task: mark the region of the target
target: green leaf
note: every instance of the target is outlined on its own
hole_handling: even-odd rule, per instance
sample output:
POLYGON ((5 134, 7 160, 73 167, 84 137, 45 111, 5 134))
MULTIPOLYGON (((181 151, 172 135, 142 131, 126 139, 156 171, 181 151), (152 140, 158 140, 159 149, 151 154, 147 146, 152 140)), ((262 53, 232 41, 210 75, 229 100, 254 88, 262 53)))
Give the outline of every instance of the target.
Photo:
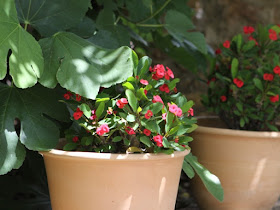
POLYGON ((240 127, 244 127, 245 123, 245 122, 244 118, 240 118, 240 127))
POLYGON ((144 91, 144 88, 141 88, 137 90, 136 96, 138 100, 143 100, 141 99, 149 100, 146 95, 144 91))
POLYGON ((190 133, 194 131, 198 126, 197 124, 193 124, 192 123, 191 128, 189 128, 186 132, 186 133, 190 133))
POLYGON ((128 117, 125 119, 129 122, 135 122, 136 118, 134 115, 130 114, 126 116, 128 117))
POLYGON ((177 83, 181 81, 180 80, 179 78, 176 78, 174 79, 169 83, 168 84, 169 89, 172 90, 175 88, 177 83))
POLYGON ((252 41, 248 41, 242 48, 242 51, 246 52, 253 48, 256 44, 255 45, 255 41, 251 40, 252 41))
POLYGON ((149 137, 145 136, 141 136, 140 139, 140 141, 144 144, 149 147, 153 146, 153 144, 149 137))
POLYGON ((164 105, 162 103, 156 102, 157 103, 153 103, 151 107, 151 111, 152 111, 154 115, 158 113, 162 110, 164 105))
POLYGON ((81 140, 81 144, 87 146, 91 145, 93 142, 93 136, 86 136, 88 137, 83 137, 81 140))
POLYGON ((134 91, 135 89, 133 85, 129 82, 126 82, 122 84, 122 86, 130 90, 134 91))
POLYGON ((155 133, 161 133, 160 130, 160 128, 157 122, 153 120, 153 121, 142 120, 141 123, 144 127, 155 133))
POLYGON ((177 132, 180 127, 181 126, 178 126, 171 128, 169 132, 169 135, 172 135, 177 132))
POLYGON ((97 118, 100 118, 102 115, 104 111, 105 105, 104 101, 103 103, 102 101, 98 106, 96 110, 96 114, 97 118))
POLYGON ((243 41, 242 35, 240 34, 236 35, 233 39, 234 42, 235 40, 237 47, 237 52, 239 53, 241 49, 243 41))
POLYGON ((129 146, 130 145, 130 141, 129 140, 125 138, 124 140, 123 138, 124 145, 129 146))
POLYGON ((193 138, 189 136, 182 136, 184 137, 180 137, 179 140, 179 144, 180 144, 184 145, 189 143, 189 142, 193 141, 193 138))
POLYGON ((118 142, 122 140, 122 137, 121 136, 117 136, 113 138, 112 142, 118 142))
POLYGON ((163 137, 163 139, 162 143, 164 147, 165 148, 169 148, 170 146, 170 144, 166 137, 163 137))
POLYGON ((185 159, 183 162, 183 167, 182 168, 183 170, 190 179, 192 179, 194 177, 195 173, 193 169, 188 163, 185 159))
POLYGON ((237 101, 236 106, 240 112, 243 112, 243 104, 239 102, 238 103, 237 101))
POLYGON ((151 58, 147 57, 149 56, 145 56, 143 57, 139 60, 139 61, 137 69, 137 74, 135 74, 135 76, 138 75, 140 76, 140 78, 147 73, 152 62, 151 58))
POLYGON ((197 161, 197 160, 191 153, 186 156, 185 157, 185 161, 191 165, 193 169, 194 169, 201 179, 203 183, 207 189, 217 200, 222 201, 223 201, 224 197, 224 192, 220 181, 218 177, 213 174, 197 161))
POLYGON ((68 31, 74 33, 79 36, 83 38, 87 38, 91 37, 96 30, 96 26, 93 20, 85 16, 81 22, 77 25, 74 27, 69 29, 68 31))
POLYGON ((39 85, 24 90, 8 86, 0 83, 0 105, 1 109, 0 122, 0 174, 4 174, 14 168, 18 168, 24 160, 25 154, 24 145, 30 150, 46 150, 54 148, 58 141, 60 132, 59 129, 55 123, 49 120, 51 118, 67 122, 69 118, 68 112, 64 104, 57 102, 62 97, 57 95, 57 90, 46 89, 39 85), (20 121, 21 125, 20 130, 20 142, 18 139, 14 126, 14 121, 17 117, 20 121), (48 119, 44 116, 49 115, 48 119))
POLYGON ((194 104, 195 103, 191 100, 187 102, 183 105, 184 106, 180 108, 182 108, 182 112, 185 113, 189 111, 190 109, 194 104))
POLYGON ((84 103, 79 106, 79 107, 82 112, 83 110, 83 114, 88 118, 90 118, 91 114, 91 110, 89 106, 86 104, 84 103))
POLYGON ((98 47, 72 33, 61 32, 56 34, 51 38, 39 40, 40 41, 45 59, 45 68, 44 73, 40 81, 45 87, 54 87, 59 82, 61 86, 69 90, 87 98, 94 99, 98 93, 100 86, 107 88, 113 85, 124 81, 132 75, 134 66, 132 58, 132 50, 126 46, 115 50, 106 50, 98 47))
POLYGON ((32 1, 20 0, 16 0, 16 4, 19 18, 21 23, 26 23, 31 25, 38 30, 41 35, 46 37, 51 35, 59 31, 65 30, 75 26, 80 22, 85 15, 87 11, 90 6, 90 0, 84 0, 80 2, 73 0, 40 0, 32 1))
POLYGON ((67 143, 63 148, 63 150, 67 151, 71 151, 76 149, 78 145, 76 143, 72 142, 71 143, 67 143))
POLYGON ((238 71, 238 67, 239 63, 238 59, 234 58, 233 59, 231 65, 231 72, 233 80, 235 78, 236 78, 238 71))
POLYGON ((13 83, 20 88, 26 88, 34 86, 37 82, 38 78, 40 78, 43 72, 44 62, 40 46, 34 38, 21 27, 17 18, 17 14, 15 6, 14 1, 8 0, 0 0, 0 29, 1 33, 0 40, 0 81, 6 76, 7 72, 7 59, 8 51, 10 50, 13 52, 9 58, 9 66, 10 72, 9 72, 13 79, 13 83))
POLYGON ((128 101, 129 105, 131 106, 134 112, 136 112, 138 107, 138 102, 136 97, 133 91, 132 91, 128 89, 125 91, 125 95, 126 94, 128 101))
POLYGON ((170 129, 172 127, 173 121, 175 117, 175 115, 173 113, 169 112, 167 112, 166 121, 165 130, 166 134, 170 129))
POLYGON ((253 78, 253 81, 255 85, 259 90, 263 91, 264 90, 263 87, 261 80, 258 78, 253 78))

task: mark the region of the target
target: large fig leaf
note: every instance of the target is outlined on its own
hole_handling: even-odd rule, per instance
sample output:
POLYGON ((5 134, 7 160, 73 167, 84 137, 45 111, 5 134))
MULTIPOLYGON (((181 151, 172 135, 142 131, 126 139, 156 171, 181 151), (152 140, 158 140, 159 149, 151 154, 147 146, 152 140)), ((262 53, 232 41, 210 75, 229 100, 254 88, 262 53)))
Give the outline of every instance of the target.
POLYGON ((20 22, 25 24, 29 24, 38 30, 41 35, 45 36, 49 36, 59 31, 63 30, 68 29, 77 25, 81 21, 88 9, 90 5, 90 0, 84 0, 80 1, 74 0, 16 0, 16 5, 20 22))
POLYGON ((25 157, 25 150, 23 146, 24 145, 31 150, 47 150, 55 147, 59 138, 59 129, 54 123, 42 115, 44 114, 61 121, 66 121, 70 118, 64 104, 58 102, 60 96, 56 94, 55 90, 48 89, 38 85, 31 88, 22 90, 17 88, 8 86, 0 83, 0 108, 1 112, 0 117, 0 174, 6 173, 12 169, 20 167, 25 157), (20 133, 20 137, 17 136, 14 126, 14 119, 19 119, 21 123, 20 133))
POLYGON ((34 38, 21 27, 17 18, 17 14, 15 6, 14 1, 10 0, 1 0, 0 3, 0 64, 0 80, 6 76, 7 72, 7 65, 6 58, 7 60, 8 51, 11 49, 12 53, 9 59, 10 75, 12 76, 14 84, 18 87, 23 88, 31 87, 37 83, 37 78, 39 78, 42 73, 44 63, 40 46, 34 38))
POLYGON ((100 87, 109 87, 115 84, 125 81, 128 77, 132 75, 134 65, 132 57, 132 50, 127 47, 121 47, 115 50, 107 50, 99 47, 71 33, 66 32, 62 32, 55 35, 51 38, 40 40, 40 43, 42 47, 45 58, 45 69, 44 74, 40 81, 45 87, 54 87, 59 82, 61 86, 76 93, 88 98, 95 99, 100 87))

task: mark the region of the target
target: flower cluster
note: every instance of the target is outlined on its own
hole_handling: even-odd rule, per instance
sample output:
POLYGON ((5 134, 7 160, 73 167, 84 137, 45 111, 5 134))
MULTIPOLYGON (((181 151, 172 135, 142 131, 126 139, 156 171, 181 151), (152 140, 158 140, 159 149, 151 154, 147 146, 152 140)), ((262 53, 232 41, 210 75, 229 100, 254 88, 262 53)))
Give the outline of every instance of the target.
POLYGON ((230 128, 236 129, 255 130, 277 130, 276 123, 278 115, 280 102, 279 103, 280 87, 280 43, 278 39, 280 28, 277 24, 269 27, 258 26, 256 29, 250 25, 243 28, 243 34, 239 34, 233 37, 231 41, 227 40, 215 51, 216 55, 216 66, 212 68, 207 76, 208 91, 208 95, 203 97, 203 103, 212 111, 220 115, 230 128))
MULTIPOLYGON (((181 93, 177 93, 176 85, 180 80, 174 77, 174 72, 169 68, 159 64, 153 66, 148 65, 136 67, 137 71, 123 83, 109 88, 101 88, 95 100, 86 99, 77 94, 72 93, 68 91, 64 94, 64 100, 72 112, 73 125, 66 132, 66 138, 68 143, 64 146, 64 150, 71 150, 121 153, 130 152, 163 152, 169 154, 176 150, 182 151, 188 148, 188 142, 193 139, 187 135, 196 128, 196 121, 192 118, 193 114, 193 102, 186 99, 181 93)), ((143 57, 141 63, 150 61, 149 57, 143 57)))

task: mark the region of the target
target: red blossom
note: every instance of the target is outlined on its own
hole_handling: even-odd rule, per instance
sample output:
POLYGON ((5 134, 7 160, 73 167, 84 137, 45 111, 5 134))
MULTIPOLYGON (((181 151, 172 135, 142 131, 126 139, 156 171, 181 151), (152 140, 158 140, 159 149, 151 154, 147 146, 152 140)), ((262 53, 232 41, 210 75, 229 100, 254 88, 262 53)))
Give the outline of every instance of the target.
POLYGON ((169 93, 170 91, 167 84, 164 84, 160 86, 159 89, 160 91, 164 92, 169 93))
POLYGON ((78 94, 76 94, 76 101, 81 101, 81 96, 78 94))
POLYGON ((156 143, 158 147, 162 147, 163 146, 162 142, 163 136, 159 135, 155 136, 154 135, 153 139, 156 143))
POLYGON ((274 103, 279 101, 279 95, 274 95, 276 96, 270 96, 270 100, 273 104, 274 103))
POLYGON ((146 136, 150 136, 151 132, 150 130, 146 129, 144 129, 143 132, 146 136))
POLYGON ((225 95, 222 95, 220 98, 221 101, 224 102, 228 99, 227 98, 225 95))
POLYGON ((132 129, 134 128, 128 127, 124 130, 128 133, 126 134, 133 135, 135 134, 135 131, 132 129))
POLYGON ((267 81, 272 81, 274 79, 274 75, 269 73, 264 73, 263 75, 263 79, 267 81))
POLYGON ((273 70, 275 74, 276 74, 280 75, 280 66, 275 66, 273 70))
POLYGON ((103 124, 96 129, 96 133, 101 136, 105 135, 104 134, 109 132, 110 130, 107 124, 103 124))
POLYGON ((62 96, 67 100, 69 100, 71 98, 72 94, 70 91, 68 91, 62 96))
POLYGON ((245 83, 241 80, 237 78, 234 78, 233 81, 235 85, 239 88, 241 88, 244 84, 245 83))
POLYGON ((154 66, 155 73, 157 78, 160 79, 164 77, 165 75, 165 69, 163 65, 161 64, 156 64, 158 65, 154 66))
POLYGON ((279 38, 277 38, 277 34, 276 31, 272 30, 274 29, 269 29, 269 38, 274 41, 275 41, 279 38))
POLYGON ((145 88, 144 90, 144 94, 147 95, 148 92, 145 88))
POLYGON ((128 102, 126 98, 123 98, 119 99, 116 103, 116 104, 120 109, 124 109, 123 108, 127 103, 128 105, 128 102))
POLYGON ((153 116, 153 112, 150 110, 149 109, 145 115, 145 118, 148 119, 149 119, 153 116))
POLYGON ((222 50, 219 48, 218 47, 215 51, 215 54, 218 55, 222 53, 222 50))
POLYGON ((194 112, 193 108, 190 108, 188 111, 188 116, 194 116, 194 112))
POLYGON ((259 45, 255 38, 254 38, 251 36, 249 36, 249 40, 251 41, 255 41, 255 45, 259 45))
POLYGON ((142 79, 141 78, 140 83, 144 85, 148 85, 150 83, 146 80, 142 79))
POLYGON ((75 120, 79 120, 82 116, 83 115, 83 111, 82 111, 78 108, 77 107, 76 112, 73 113, 73 116, 75 120))
POLYGON ((254 32, 256 30, 251 26, 245 26, 244 25, 243 30, 245 34, 250 34, 254 32))
POLYGON ((172 78, 173 80, 174 76, 173 72, 170 68, 166 67, 167 70, 165 74, 165 79, 168 80, 171 78, 172 78))
POLYGON ((228 40, 226 40, 223 44, 224 47, 226 48, 230 48, 230 41, 228 40))
POLYGON ((74 136, 72 139, 73 142, 75 143, 79 141, 79 137, 78 136, 74 136))
POLYGON ((173 89, 174 93, 177 93, 178 91, 176 87, 173 89))

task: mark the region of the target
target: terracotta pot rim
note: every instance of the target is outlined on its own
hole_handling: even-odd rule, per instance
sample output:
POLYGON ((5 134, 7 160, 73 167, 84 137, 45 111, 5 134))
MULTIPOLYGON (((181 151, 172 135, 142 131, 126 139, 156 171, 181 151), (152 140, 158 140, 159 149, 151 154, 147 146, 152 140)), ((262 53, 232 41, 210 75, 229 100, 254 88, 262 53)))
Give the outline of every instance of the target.
POLYGON ((59 158, 64 158, 85 159, 100 159, 105 161, 108 160, 128 161, 135 160, 146 160, 144 161, 151 160, 156 160, 179 158, 177 157, 185 156, 191 152, 189 150, 181 151, 176 151, 172 154, 168 155, 163 153, 153 154, 155 153, 134 154, 123 154, 103 153, 90 152, 70 151, 66 151, 55 149, 53 149, 49 151, 40 151, 39 153, 44 156, 54 157, 59 158))
MULTIPOLYGON (((219 128, 204 126, 199 126, 199 124, 198 122, 198 127, 195 131, 195 132, 206 133, 213 133, 222 135, 226 135, 233 136, 231 135, 243 137, 245 136, 247 137, 262 138, 272 138, 279 139, 280 137, 280 132, 270 131, 255 131, 237 130, 225 128, 219 128)), ((200 117, 196 117, 198 121, 199 122, 199 119, 210 119, 217 120, 220 118, 217 116, 198 116, 200 117)))

